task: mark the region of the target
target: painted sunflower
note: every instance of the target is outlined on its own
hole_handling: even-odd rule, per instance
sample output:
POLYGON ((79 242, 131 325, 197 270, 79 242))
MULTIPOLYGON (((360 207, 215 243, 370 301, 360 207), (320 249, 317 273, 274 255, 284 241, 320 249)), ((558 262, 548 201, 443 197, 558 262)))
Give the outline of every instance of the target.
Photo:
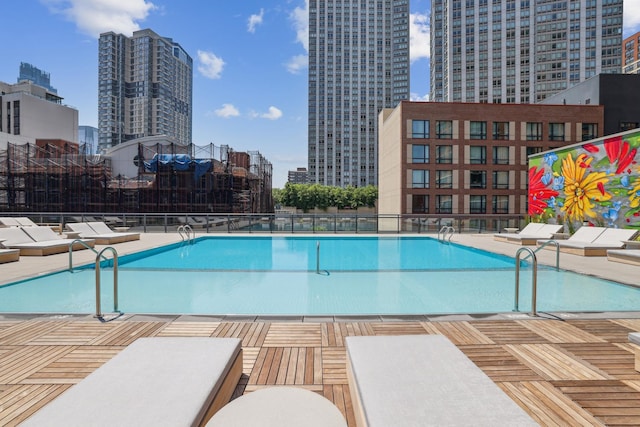
POLYGON ((563 209, 571 220, 582 221, 587 217, 594 218, 597 216, 593 209, 594 205, 593 201, 598 202, 605 201, 611 199, 611 194, 607 193, 604 186, 609 181, 605 172, 596 172, 586 173, 593 159, 589 157, 585 154, 581 154, 574 160, 569 152, 566 157, 562 162, 562 174, 565 179, 565 188, 564 186, 565 200, 563 209))

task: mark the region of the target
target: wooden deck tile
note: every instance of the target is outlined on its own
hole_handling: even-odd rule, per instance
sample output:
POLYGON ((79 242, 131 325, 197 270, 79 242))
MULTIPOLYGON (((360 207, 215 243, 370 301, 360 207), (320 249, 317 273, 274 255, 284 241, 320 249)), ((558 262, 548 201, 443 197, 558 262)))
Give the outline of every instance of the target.
POLYGON ((67 389, 70 386, 64 385, 17 385, 5 389, 0 392, 0 425, 5 426, 16 426, 67 389))
POLYGON ((617 380, 609 380, 605 381, 555 381, 551 383, 566 395, 579 404, 587 411, 603 422, 606 426, 619 426, 640 425, 640 392, 617 380))
POLYGON ((555 345, 545 344, 520 344, 518 345, 506 345, 506 350, 510 352, 533 370, 547 380, 590 380, 609 379, 609 375, 584 361, 565 352, 555 345))
POLYGON ((138 338, 153 336, 161 329, 167 325, 163 322, 145 322, 126 321, 122 322, 113 322, 109 323, 110 329, 102 335, 91 340, 89 344, 94 345, 123 346, 129 345, 138 338))
POLYGON ((422 335, 427 334, 426 330, 420 323, 408 322, 379 322, 377 323, 371 323, 371 328, 373 331, 374 335, 386 335, 390 336, 397 335, 422 335))
POLYGON ((515 401, 528 412, 530 416, 542 426, 555 426, 559 427, 572 426, 603 426, 604 424, 592 416, 592 415, 547 382, 520 382, 518 383, 499 383, 498 385, 515 401))
POLYGON ((582 330, 568 323, 562 321, 548 320, 541 320, 539 321, 517 321, 518 324, 541 336, 551 343, 576 343, 599 342, 605 342, 605 340, 582 330))
POLYGON ((24 346, 14 351, 4 354, 0 361, 1 370, 0 371, 0 383, 5 384, 20 384, 22 381, 73 350, 75 347, 67 346, 24 346))
POLYGON ((459 347, 465 354, 493 380, 497 382, 532 381, 541 381, 542 379, 538 374, 501 346, 495 345, 467 345, 459 347))
POLYGON ((604 371, 613 377, 619 379, 640 380, 640 373, 635 371, 634 362, 634 355, 630 345, 605 343, 593 342, 595 343, 569 344, 561 344, 560 347, 604 371))
POLYGON ((445 336, 450 339, 455 345, 494 344, 492 340, 477 329, 468 322, 462 321, 457 322, 423 322, 422 325, 429 334, 440 334, 445 336))
POLYGON ((481 321, 472 323, 475 328, 490 339, 497 344, 539 343, 545 343, 548 341, 530 329, 519 324, 513 321, 481 321))
POLYGON ((208 337, 212 336, 214 332, 220 323, 218 322, 172 322, 167 325, 158 332, 156 336, 163 337, 208 337))
POLYGON ((322 343, 321 325, 316 323, 298 323, 273 323, 270 327, 263 344, 264 347, 283 347, 287 346, 304 347, 320 347, 322 343))
POLYGON ((67 322, 55 320, 51 321, 44 321, 32 320, 16 324, 10 327, 0 330, 0 342, 3 345, 24 345, 36 340, 41 336, 49 334, 61 328, 67 324, 67 322))
POLYGON ((582 330, 587 332, 609 342, 628 342, 628 332, 635 332, 635 330, 624 326, 618 322, 606 319, 599 319, 597 320, 569 320, 566 322, 582 330))
POLYGON ((347 384, 346 361, 346 349, 343 347, 334 347, 326 348, 326 347, 322 349, 322 378, 323 384, 329 384, 333 385, 340 384, 347 384))

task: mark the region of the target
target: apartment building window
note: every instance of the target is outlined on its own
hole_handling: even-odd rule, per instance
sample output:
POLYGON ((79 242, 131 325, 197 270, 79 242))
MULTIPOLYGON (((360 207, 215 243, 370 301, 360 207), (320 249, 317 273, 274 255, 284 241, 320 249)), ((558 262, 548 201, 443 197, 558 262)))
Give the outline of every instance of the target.
POLYGON ((450 189, 453 187, 453 171, 449 170, 437 170, 436 173, 436 188, 443 189, 445 188, 450 189))
POLYGON ((486 188, 486 171, 470 171, 470 188, 475 189, 482 189, 486 188))
POLYGON ((412 170, 412 188, 429 188, 429 170, 412 170))
POLYGON ((412 195, 412 213, 417 214, 429 213, 429 195, 412 195))
POLYGON ((565 139, 565 124, 563 123, 549 123, 549 140, 552 141, 564 141, 565 139))
POLYGON ((493 164, 500 165, 500 164, 504 165, 509 164, 509 147, 505 146, 497 146, 493 148, 493 164))
POLYGON ((493 189, 509 189, 509 171, 493 171, 493 183, 492 185, 493 189))
POLYGON ((582 141, 586 141, 597 138, 597 124, 595 123, 583 123, 582 126, 582 141))
POLYGON ((14 101, 13 104, 13 134, 16 135, 20 135, 20 101, 14 101))
POLYGON ((470 121, 470 139, 474 140, 487 140, 487 135, 486 122, 482 121, 470 121))
POLYGON ((486 195, 471 195, 470 197, 469 212, 473 214, 486 214, 486 195))
POLYGON ((503 195, 494 195, 492 202, 492 214, 509 214, 509 196, 503 195))
POLYGON ((470 164, 486 164, 486 147, 484 146, 470 146, 470 164))
POLYGON ((542 123, 536 122, 526 122, 526 139, 529 141, 542 141, 542 123))
POLYGON ((509 122, 493 122, 493 139, 496 140, 508 140, 509 138, 509 122))
POLYGON ((640 123, 636 122, 620 122, 620 131, 624 131, 638 128, 639 126, 640 128, 640 123))
POLYGON ((429 120, 412 120, 412 138, 429 138, 429 120))
POLYGON ((412 163, 429 163, 429 145, 417 145, 413 144, 412 147, 412 163))
POLYGON ((452 214, 452 195, 436 195, 436 204, 435 208, 437 213, 442 214, 452 214))
POLYGON ((450 145, 446 145, 442 146, 436 146, 436 163, 443 164, 451 164, 453 159, 453 147, 450 145))
POLYGON ((453 136, 452 129, 453 128, 452 121, 436 121, 436 139, 452 139, 453 136))

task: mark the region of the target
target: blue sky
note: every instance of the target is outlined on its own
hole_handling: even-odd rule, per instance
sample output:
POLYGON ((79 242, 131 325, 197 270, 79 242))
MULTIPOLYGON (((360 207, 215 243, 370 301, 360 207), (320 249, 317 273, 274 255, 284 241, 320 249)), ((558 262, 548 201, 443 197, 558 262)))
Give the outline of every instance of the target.
MULTIPOLYGON (((129 35, 135 30, 148 28, 181 44, 194 60, 193 91, 193 141, 196 145, 227 144, 238 151, 259 150, 274 166, 274 187, 283 187, 288 170, 307 166, 307 3, 303 0, 242 0, 231 2, 216 0, 21 0, 11 2, 11 19, 2 20, 5 37, 0 64, 0 81, 16 82, 20 62, 28 62, 50 73, 52 85, 64 99, 65 103, 78 109, 80 125, 97 126, 97 61, 98 37, 101 32, 112 31, 129 35)), ((429 49, 428 18, 431 0, 411 0, 412 67, 411 72, 412 99, 424 99, 429 90, 429 49)), ((625 0, 625 37, 640 29, 640 0, 625 0)))

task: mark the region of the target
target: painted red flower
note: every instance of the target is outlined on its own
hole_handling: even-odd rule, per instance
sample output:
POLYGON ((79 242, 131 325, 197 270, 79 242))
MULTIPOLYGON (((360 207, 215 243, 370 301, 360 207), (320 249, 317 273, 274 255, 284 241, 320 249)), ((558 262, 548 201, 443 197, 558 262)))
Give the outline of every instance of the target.
POLYGON ((622 136, 611 138, 604 141, 604 147, 610 162, 612 165, 617 162, 616 174, 619 174, 625 171, 629 165, 633 162, 637 152, 637 148, 631 149, 628 141, 623 141, 622 136))
POLYGON ((548 205, 547 202, 551 197, 555 197, 559 195, 558 191, 553 190, 542 182, 542 178, 545 172, 544 169, 536 170, 535 166, 529 169, 529 191, 528 195, 529 215, 537 215, 542 214, 548 205))

